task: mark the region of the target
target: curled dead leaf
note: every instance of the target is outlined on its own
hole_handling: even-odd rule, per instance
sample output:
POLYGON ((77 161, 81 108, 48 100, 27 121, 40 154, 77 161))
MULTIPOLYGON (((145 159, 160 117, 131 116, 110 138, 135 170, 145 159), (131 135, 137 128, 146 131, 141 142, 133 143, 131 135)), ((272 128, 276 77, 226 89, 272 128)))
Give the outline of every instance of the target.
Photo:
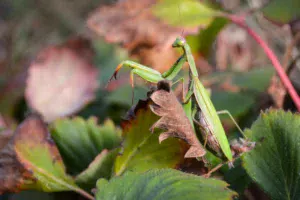
MULTIPOLYGON (((151 8, 158 0, 142 0, 144 1, 129 0, 125 1, 119 1, 118 3, 107 6, 103 6, 94 11, 87 21, 88 27, 99 35, 104 36, 107 41, 111 43, 118 43, 129 50, 130 56, 141 58, 140 62, 150 66, 161 72, 166 70, 168 66, 171 66, 178 56, 171 46, 176 37, 181 34, 182 28, 178 27, 174 27, 166 24, 153 15, 151 8)), ((185 34, 198 32, 198 28, 187 30, 185 28, 185 34)))
POLYGON ((78 38, 67 42, 65 45, 48 47, 39 53, 36 60, 30 66, 26 85, 25 96, 28 103, 31 108, 41 114, 47 122, 52 121, 57 118, 70 115, 78 111, 94 98, 95 94, 94 94, 98 86, 97 78, 98 76, 98 71, 91 63, 93 53, 89 46, 88 41, 81 38, 78 38))
POLYGON ((170 137, 176 137, 184 140, 191 146, 185 155, 186 158, 197 157, 203 157, 206 153, 206 151, 201 144, 196 136, 188 118, 186 116, 181 104, 180 104, 175 95, 172 91, 170 87, 170 83, 166 81, 162 81, 158 83, 157 90, 152 93, 150 97, 153 103, 150 107, 153 112, 157 115, 162 117, 149 129, 152 131, 156 128, 164 129, 166 132, 161 133, 159 137, 159 142, 165 140, 170 137))

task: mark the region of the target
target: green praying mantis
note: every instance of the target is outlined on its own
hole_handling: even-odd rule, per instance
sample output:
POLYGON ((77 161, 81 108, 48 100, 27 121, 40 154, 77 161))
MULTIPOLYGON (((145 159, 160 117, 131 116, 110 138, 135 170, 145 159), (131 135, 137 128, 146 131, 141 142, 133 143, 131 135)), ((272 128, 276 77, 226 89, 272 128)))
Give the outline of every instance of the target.
MULTIPOLYGON (((143 79, 149 82, 157 84, 159 81, 166 80, 172 81, 176 77, 183 67, 184 63, 188 62, 190 71, 189 81, 190 82, 188 91, 183 101, 183 106, 190 104, 192 100, 197 110, 199 120, 195 120, 191 111, 187 109, 186 114, 194 128, 193 121, 198 124, 201 130, 201 133, 204 139, 204 147, 207 146, 217 154, 217 156, 227 160, 227 161, 231 166, 234 159, 231 148, 218 114, 228 114, 242 134, 242 131, 228 111, 217 112, 213 104, 207 91, 199 79, 197 70, 194 59, 189 46, 183 37, 177 37, 171 47, 183 49, 183 53, 168 71, 161 73, 148 67, 132 61, 124 61, 119 64, 116 69, 109 82, 114 78, 116 79, 117 74, 122 67, 127 67, 131 68, 130 77, 131 86, 134 87, 134 75, 138 75, 143 79)), ((234 147, 241 149, 243 144, 239 144, 234 147)), ((247 145, 249 145, 245 140, 241 140, 247 145)), ((182 78, 176 81, 183 80, 182 78)))

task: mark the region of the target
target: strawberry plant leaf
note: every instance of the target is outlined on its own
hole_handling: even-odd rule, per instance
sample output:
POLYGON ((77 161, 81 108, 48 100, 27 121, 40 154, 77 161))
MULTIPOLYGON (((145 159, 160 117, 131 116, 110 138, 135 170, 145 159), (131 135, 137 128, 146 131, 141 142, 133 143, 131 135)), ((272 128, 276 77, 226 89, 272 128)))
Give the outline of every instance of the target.
POLYGON ((262 113, 258 120, 252 125, 251 129, 246 131, 246 134, 251 141, 256 141, 257 143, 255 148, 251 151, 245 154, 242 158, 246 171, 255 182, 274 199, 282 200, 285 199, 299 199, 300 195, 300 175, 299 171, 300 167, 300 137, 299 133, 300 125, 300 115, 294 115, 290 112, 272 110, 265 113, 262 113))
POLYGON ((76 176, 75 181, 79 186, 88 190, 94 188, 96 183, 99 178, 104 178, 109 179, 112 172, 112 167, 115 159, 118 153, 119 149, 115 149, 110 151, 106 149, 104 149, 94 160, 88 167, 88 168, 76 176))
POLYGON ((200 32, 196 35, 190 35, 186 37, 187 43, 190 44, 192 49, 193 53, 200 52, 202 56, 208 58, 209 55, 211 51, 213 44, 215 41, 219 33, 224 27, 228 22, 227 19, 221 18, 215 18, 205 29, 198 31, 200 32))
POLYGON ((170 24, 178 26, 191 27, 199 27, 200 25, 205 26, 209 25, 212 21, 217 12, 217 11, 209 7, 202 2, 195 0, 184 0, 186 1, 178 0, 162 0, 157 3, 153 8, 153 13, 158 17, 166 21, 170 24), (178 12, 180 12, 180 17, 178 13, 178 12))
POLYGON ((262 9, 262 11, 265 17, 276 23, 281 24, 286 24, 290 22, 299 18, 300 16, 300 1, 298 0, 284 0, 286 1, 278 0, 273 0, 268 3, 267 6, 262 9))
MULTIPOLYGON (((233 117, 239 117, 245 115, 251 108, 255 103, 255 97, 256 96, 245 93, 241 93, 222 91, 214 91, 212 94, 212 98, 211 98, 214 105, 217 110, 225 110, 223 109, 229 110, 233 117), (243 104, 238 103, 243 101, 243 104)), ((219 117, 221 117, 221 119, 225 119, 229 117, 224 115, 219 117)))
POLYGON ((143 172, 153 168, 175 168, 178 164, 182 162, 183 156, 185 152, 182 142, 174 138, 170 138, 159 145, 159 133, 157 132, 151 133, 149 129, 159 118, 159 117, 152 113, 149 107, 149 102, 140 100, 136 106, 127 113, 126 120, 122 123, 124 141, 122 145, 123 149, 120 156, 118 155, 115 162, 114 171, 115 175, 120 175, 126 171, 130 171, 143 172))
POLYGON ((247 73, 238 73, 234 74, 232 81, 233 83, 234 84, 242 88, 249 89, 259 92, 262 92, 266 90, 266 89, 269 85, 271 78, 274 74, 274 69, 270 67, 266 67, 264 68, 260 68, 251 70, 247 73))
POLYGON ((25 183, 30 184, 34 182, 34 179, 22 165, 18 160, 16 156, 16 154, 14 150, 13 141, 11 140, 8 144, 0 149, 0 194, 7 192, 18 192, 21 190, 20 186, 23 186, 25 183))
POLYGON ((108 182, 102 179, 97 182, 97 187, 96 200, 112 200, 110 199, 118 200, 133 200, 144 199, 151 200, 153 199, 158 200, 173 199, 171 200, 182 199, 224 200, 232 199, 237 194, 227 188, 228 184, 222 181, 213 179, 209 179, 185 173, 172 169, 156 169, 143 173, 139 173, 129 172, 120 177, 115 177, 108 182))
MULTIPOLYGON (((78 174, 87 168, 90 163, 94 160, 96 156, 104 150, 104 149, 111 150, 119 146, 121 141, 120 132, 115 126, 113 122, 109 120, 105 121, 103 125, 99 126, 96 118, 92 117, 86 120, 80 117, 76 117, 72 119, 65 118, 56 120, 51 126, 51 134, 59 149, 69 172, 72 174, 78 174)), ((108 177, 105 174, 104 177, 108 177)))
POLYGON ((35 189, 47 192, 64 191, 75 191, 91 199, 91 196, 77 186, 72 178, 66 174, 64 164, 57 148, 55 144, 51 138, 46 126, 39 116, 33 115, 25 120, 17 129, 14 136, 14 148, 18 160, 27 171, 27 173, 23 175, 28 180, 23 181, 21 186, 18 186, 22 189, 35 189))

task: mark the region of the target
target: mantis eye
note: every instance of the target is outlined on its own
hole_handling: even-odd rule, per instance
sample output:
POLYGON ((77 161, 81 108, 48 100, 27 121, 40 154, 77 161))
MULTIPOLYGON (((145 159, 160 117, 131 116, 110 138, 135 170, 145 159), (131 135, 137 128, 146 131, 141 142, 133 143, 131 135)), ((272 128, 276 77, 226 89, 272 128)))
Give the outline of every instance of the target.
POLYGON ((176 38, 176 39, 172 45, 172 47, 183 47, 186 42, 184 38, 183 37, 180 37, 176 38))

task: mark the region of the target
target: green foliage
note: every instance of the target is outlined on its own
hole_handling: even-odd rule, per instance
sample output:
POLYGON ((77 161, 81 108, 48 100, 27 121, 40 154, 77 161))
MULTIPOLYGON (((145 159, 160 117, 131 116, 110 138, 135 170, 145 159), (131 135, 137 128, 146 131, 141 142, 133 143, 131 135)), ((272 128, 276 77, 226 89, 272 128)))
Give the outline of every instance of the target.
POLYGON ((24 177, 28 179, 19 187, 25 189, 35 189, 44 191, 48 192, 63 191, 70 191, 68 190, 78 191, 80 190, 75 184, 73 179, 65 173, 65 168, 64 164, 54 143, 50 139, 45 125, 42 120, 35 116, 26 119, 22 124, 17 130, 14 139, 14 146, 16 154, 18 159, 22 164, 24 168, 30 172, 30 177, 24 177))
POLYGON ((100 180, 97 184, 96 200, 110 200, 112 199, 117 200, 137 200, 141 199, 146 200, 163 200, 167 199, 174 200, 185 199, 222 200, 233 199, 236 193, 228 189, 226 183, 222 181, 213 179, 208 179, 174 170, 170 169, 164 169, 160 170, 151 170, 142 174, 130 172, 127 173, 121 177, 116 177, 110 180, 109 182, 100 180))
MULTIPOLYGON (((121 175, 126 171, 143 172, 155 168, 174 168, 182 161, 184 153, 184 149, 182 148, 181 143, 178 139, 172 138, 166 140, 159 144, 159 132, 151 133, 149 129, 159 118, 158 116, 154 115, 151 111, 148 106, 137 109, 135 118, 130 120, 125 124, 123 124, 123 134, 124 140, 122 144, 123 149, 122 151, 122 155, 117 156, 115 163, 114 170, 115 175, 121 175)), ((141 102, 138 103, 137 107, 140 107, 141 102)))
POLYGON ((101 152, 88 167, 88 168, 75 177, 75 181, 78 185, 88 190, 90 190, 95 187, 95 184, 99 178, 104 178, 109 179, 112 173, 112 167, 115 159, 118 153, 119 149, 117 147, 117 149, 110 151, 106 150, 106 149, 101 152))
POLYGON ((121 138, 120 137, 120 130, 116 129, 112 121, 108 120, 101 126, 97 125, 96 119, 91 117, 87 121, 80 117, 76 117, 72 119, 59 119, 54 122, 51 126, 51 134, 56 143, 58 147, 69 172, 73 174, 77 174, 81 172, 88 167, 89 164, 93 161, 95 157, 105 149, 111 150, 119 146, 121 138))
POLYGON ((247 172, 256 183, 274 199, 282 200, 285 199, 299 199, 300 193, 300 184, 299 180, 300 176, 299 172, 300 168, 300 137, 299 133, 300 125, 300 116, 287 112, 272 110, 268 111, 268 112, 261 114, 260 118, 252 125, 251 130, 247 130, 246 133, 250 140, 258 142, 255 149, 244 155, 242 158, 244 162, 244 166, 247 172))
MULTIPOLYGON (((239 117, 243 116, 248 113, 251 108, 255 105, 257 98, 261 92, 265 91, 269 84, 272 76, 273 76, 274 72, 273 68, 261 68, 257 69, 254 69, 246 73, 242 73, 238 72, 238 73, 227 72, 227 73, 223 72, 222 74, 218 73, 213 74, 210 78, 212 79, 216 79, 222 83, 227 78, 231 78, 232 86, 236 87, 242 91, 236 92, 224 91, 216 90, 212 92, 212 100, 217 110, 228 110, 235 117, 239 117)), ((222 115, 221 118, 223 119, 228 118, 228 116, 222 115)))
POLYGON ((270 1, 267 6, 262 9, 263 14, 269 19, 277 23, 284 24, 286 24, 290 22, 299 18, 300 16, 300 1, 298 0, 272 0, 274 1, 270 1))
POLYGON ((229 110, 231 114, 235 117, 238 117, 244 114, 254 105, 255 101, 255 96, 247 94, 232 92, 221 91, 217 91, 212 93, 212 100, 217 110, 225 110, 223 109, 229 110), (239 102, 243 102, 242 104, 239 102))
MULTIPOLYGON (((247 188, 252 180, 256 183, 273 199, 299 199, 300 195, 300 160, 299 139, 300 120, 299 115, 294 115, 289 112, 271 110, 263 114, 246 133, 249 139, 256 142, 255 149, 243 154, 242 158, 235 160, 234 168, 229 170, 227 164, 213 174, 221 177, 224 181, 209 179, 166 168, 175 168, 192 173, 203 174, 223 161, 214 154, 208 151, 204 158, 206 162, 184 159, 184 155, 189 146, 177 138, 168 138, 160 144, 158 138, 162 130, 157 130, 152 134, 148 129, 160 118, 149 111, 149 104, 139 105, 129 111, 127 121, 122 121, 123 135, 110 119, 99 125, 94 117, 86 120, 80 117, 59 119, 49 125, 50 133, 46 124, 38 117, 28 117, 17 129, 9 143, 10 135, 5 139, 0 138, 0 193, 9 193, 27 189, 31 189, 50 193, 25 192, 12 197, 8 194, 0 198, 11 199, 61 199, 57 195, 63 194, 62 199, 68 199, 71 192, 63 193, 61 191, 74 191, 92 200, 93 198, 88 192, 97 187, 96 199, 233 199, 237 192, 243 197, 247 188), (197 163, 195 167, 191 165, 197 163)), ((88 58, 88 66, 92 60, 99 70, 97 77, 98 89, 90 95, 95 97, 94 101, 76 114, 85 118, 95 116, 102 120, 109 118, 118 124, 127 108, 132 105, 131 98, 132 90, 127 79, 121 76, 129 72, 122 69, 118 75, 120 79, 109 87, 105 87, 116 66, 128 57, 135 59, 160 71, 164 71, 171 66, 156 67, 156 63, 175 60, 176 50, 171 55, 171 39, 182 31, 196 58, 197 66, 201 67, 197 59, 201 58, 214 65, 219 56, 211 55, 215 51, 214 44, 219 33, 230 21, 216 16, 222 11, 221 1, 199 0, 169 0, 147 1, 137 4, 135 0, 127 0, 108 6, 94 11, 99 14, 95 19, 96 32, 102 39, 88 36, 95 52, 83 50, 84 44, 68 42, 64 45, 69 49, 65 53, 69 55, 71 50, 79 53, 62 63, 72 71, 84 58, 88 58), (154 3, 154 7, 146 7, 149 2, 154 3)), ((42 0, 37 7, 33 1, 15 1, 5 0, 0 5, 0 10, 4 11, 1 23, 3 40, 0 45, 0 92, 1 112, 0 125, 4 132, 14 130, 14 124, 23 117, 29 104, 24 101, 25 74, 29 72, 23 65, 39 54, 39 50, 50 44, 62 42, 73 32, 80 33, 86 19, 82 19, 97 2, 93 0, 73 2, 67 0, 53 2, 42 0), (61 12, 61 7, 70 7, 67 12, 61 12), (59 2, 64 6, 55 5, 59 2)), ((232 115, 240 121, 251 123, 256 115, 255 110, 260 110, 258 96, 266 90, 275 71, 271 68, 264 67, 242 72, 213 72, 202 82, 211 83, 213 106, 218 110, 228 109, 232 115)), ((45 77, 37 75, 42 82, 46 77, 58 84, 65 78, 72 80, 53 90, 54 85, 40 82, 33 84, 33 92, 41 92, 41 106, 49 109, 49 104, 42 102, 52 102, 69 88, 72 82, 78 84, 78 91, 83 83, 91 83, 91 78, 83 82, 81 71, 77 77, 74 73, 62 73, 51 68, 50 72, 45 73, 45 77), (48 88, 39 91, 34 87, 42 85, 48 88), (52 89, 53 97, 48 95, 52 89)), ((300 17, 300 0, 272 0, 260 11, 266 18, 279 24, 295 23, 300 17)), ((266 58, 253 56, 257 46, 246 43, 246 47, 255 61, 250 64, 265 63, 266 58)), ((150 87, 140 87, 137 81, 134 102, 145 97, 150 87)), ((68 101, 75 98, 67 95, 66 106, 54 103, 53 110, 68 107, 68 101)), ((239 44, 229 52, 237 55, 244 50, 244 46, 239 44)), ((275 45, 268 41, 279 56, 282 51, 275 45)), ((50 58, 49 63, 59 66, 58 60, 50 58)), ((42 56, 34 64, 39 64, 48 57, 42 56)), ((234 9, 235 16, 239 17, 239 9, 234 9)), ((235 137, 239 134, 228 134, 226 138, 235 137)), ((180 77, 188 71, 182 70, 178 76, 180 77)), ((235 58, 231 57, 231 62, 235 63, 235 58)), ((231 36, 226 36, 231 43, 231 36)), ((167 115, 172 117, 177 112, 167 115)), ((62 44, 57 49, 64 48, 62 44)), ((63 53, 57 53, 59 58, 63 53)), ((240 8, 244 8, 243 1, 240 8)), ((44 69, 38 66, 37 70, 44 69)))
POLYGON ((271 78, 274 74, 274 68, 268 67, 263 67, 265 68, 260 68, 254 69, 246 73, 237 73, 233 76, 232 83, 236 85, 243 89, 251 90, 259 92, 262 92, 266 90, 270 83, 271 78))
POLYGON ((178 0, 164 0, 158 2, 153 8, 153 12, 156 16, 165 20, 172 25, 188 27, 197 27, 201 25, 205 26, 210 24, 217 13, 217 11, 200 2, 196 0, 184 0, 186 1, 178 0))
POLYGON ((212 46, 218 34, 228 22, 228 20, 223 18, 216 18, 204 29, 199 31, 198 35, 194 36, 187 36, 186 38, 188 43, 191 44, 192 51, 196 53, 201 53, 202 56, 207 57, 209 56, 212 46))
POLYGON ((229 188, 237 192, 241 195, 244 193, 245 189, 249 186, 252 181, 248 174, 247 174, 245 169, 242 166, 241 159, 237 159, 234 163, 234 168, 228 169, 224 172, 224 180, 230 185, 229 188))

